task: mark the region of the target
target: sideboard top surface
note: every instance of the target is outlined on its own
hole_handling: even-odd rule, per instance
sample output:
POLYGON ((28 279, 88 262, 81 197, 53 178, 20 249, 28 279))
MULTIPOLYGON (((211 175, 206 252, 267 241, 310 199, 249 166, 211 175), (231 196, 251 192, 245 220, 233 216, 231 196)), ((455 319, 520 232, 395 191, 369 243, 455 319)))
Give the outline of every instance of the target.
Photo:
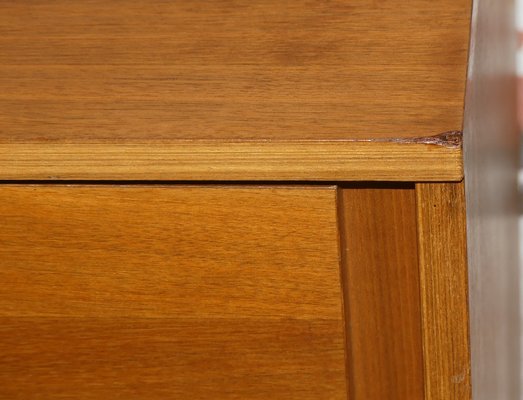
MULTIPOLYGON (((265 147, 260 153, 270 160, 287 149, 286 144, 305 143, 304 155, 315 153, 316 162, 324 162, 324 150, 314 150, 317 143, 376 142, 376 150, 386 142, 417 146, 416 152, 430 153, 431 163, 461 176, 461 151, 445 142, 440 150, 430 150, 439 144, 422 139, 462 129, 470 21, 470 0, 442 0, 384 1, 364 0, 315 2, 300 0, 286 2, 266 0, 260 2, 211 0, 169 2, 128 0, 71 2, 65 1, 2 1, 0 21, 0 147, 16 159, 0 156, 0 166, 9 168, 9 163, 18 160, 17 171, 21 172, 23 161, 37 163, 38 159, 22 155, 19 145, 69 146, 53 152, 71 153, 74 145, 111 145, 114 153, 119 145, 141 145, 192 146, 195 153, 201 154, 201 145, 217 145, 213 154, 233 143, 278 144, 277 149, 265 147)), ((405 158, 400 146, 378 150, 398 159, 405 158)), ((6 172, 0 178, 11 178, 17 174, 6 172)), ((278 160, 279 165, 289 165, 290 160, 278 160)), ((326 179, 313 173, 309 178, 326 179)), ((293 178, 289 170, 283 179, 293 178)), ((294 153, 294 160, 304 158, 294 153)))

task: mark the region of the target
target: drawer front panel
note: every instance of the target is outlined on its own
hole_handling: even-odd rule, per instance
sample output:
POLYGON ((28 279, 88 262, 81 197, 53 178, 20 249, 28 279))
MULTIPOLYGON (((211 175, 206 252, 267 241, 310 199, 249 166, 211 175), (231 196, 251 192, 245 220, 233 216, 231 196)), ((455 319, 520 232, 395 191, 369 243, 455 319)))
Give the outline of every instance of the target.
POLYGON ((121 186, 9 185, 0 187, 0 397, 5 398, 164 398, 283 398, 287 399, 346 398, 344 335, 341 298, 335 188, 265 187, 121 186))

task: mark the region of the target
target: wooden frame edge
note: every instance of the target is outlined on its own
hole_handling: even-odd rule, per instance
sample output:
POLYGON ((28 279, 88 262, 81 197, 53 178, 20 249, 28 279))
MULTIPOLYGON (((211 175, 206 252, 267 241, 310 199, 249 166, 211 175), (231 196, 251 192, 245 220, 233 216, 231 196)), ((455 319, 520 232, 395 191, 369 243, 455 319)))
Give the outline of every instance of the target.
POLYGON ((418 142, 401 143, 389 142, 344 141, 340 142, 269 142, 215 143, 185 142, 165 144, 61 144, 54 143, 36 144, 0 144, 0 180, 187 180, 204 181, 219 180, 258 181, 263 180, 284 181, 460 181, 463 176, 462 152, 460 147, 418 142))
POLYGON ((422 319, 425 396, 425 400, 470 400, 472 396, 469 331, 468 294, 465 199, 463 182, 456 183, 416 183, 416 190, 418 217, 418 238, 422 319))

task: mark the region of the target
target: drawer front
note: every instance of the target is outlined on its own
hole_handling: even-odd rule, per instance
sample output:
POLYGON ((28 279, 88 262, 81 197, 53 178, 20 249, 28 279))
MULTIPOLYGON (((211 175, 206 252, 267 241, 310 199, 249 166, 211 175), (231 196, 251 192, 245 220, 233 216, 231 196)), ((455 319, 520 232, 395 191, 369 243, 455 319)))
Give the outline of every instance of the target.
POLYGON ((261 187, 123 186, 9 185, 0 187, 0 399, 92 398, 281 399, 346 399, 345 352, 336 209, 336 188, 327 187, 261 187))

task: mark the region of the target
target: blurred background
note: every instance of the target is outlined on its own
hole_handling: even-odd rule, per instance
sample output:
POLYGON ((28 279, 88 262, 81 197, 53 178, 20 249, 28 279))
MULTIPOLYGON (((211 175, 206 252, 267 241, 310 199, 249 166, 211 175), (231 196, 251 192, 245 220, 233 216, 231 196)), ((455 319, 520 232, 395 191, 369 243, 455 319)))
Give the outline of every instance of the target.
MULTIPOLYGON (((518 94, 519 98, 518 109, 518 114, 520 130, 523 134, 523 0, 516 0, 516 22, 518 29, 518 51, 516 59, 518 76, 519 76, 518 83, 518 94)), ((523 293, 523 145, 521 151, 520 161, 519 182, 521 205, 519 226, 520 234, 520 244, 519 248, 520 252, 521 280, 520 286, 522 295, 523 293)), ((523 303, 521 309, 523 313, 523 303)), ((523 331, 523 323, 522 324, 522 333, 523 331)), ((523 353, 521 358, 523 361, 523 353)), ((523 314, 521 320, 523 321, 523 314)), ((522 383, 523 381, 523 375, 522 378, 522 383)), ((523 300, 523 295, 521 297, 523 300)))

